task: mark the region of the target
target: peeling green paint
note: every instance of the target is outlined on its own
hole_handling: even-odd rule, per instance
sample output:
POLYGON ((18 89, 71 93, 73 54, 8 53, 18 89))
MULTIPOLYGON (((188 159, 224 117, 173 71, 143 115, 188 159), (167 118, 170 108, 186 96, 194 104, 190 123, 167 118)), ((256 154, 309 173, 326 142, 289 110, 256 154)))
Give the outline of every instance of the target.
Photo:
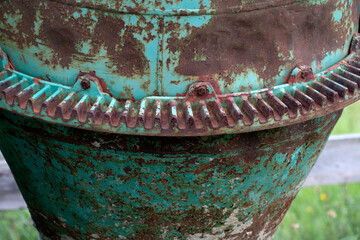
POLYGON ((338 10, 337 10, 333 12, 333 17, 334 21, 340 22, 340 21, 342 17, 342 12, 338 10))
POLYGON ((15 176, 37 226, 44 237, 53 239, 59 236, 75 239, 96 234, 102 239, 115 239, 120 235, 128 239, 134 238, 141 239, 189 239, 201 233, 203 236, 228 238, 234 236, 243 239, 270 239, 278 224, 313 165, 340 113, 338 113, 280 129, 235 135, 229 135, 176 139, 172 138, 142 137, 106 134, 69 128, 58 125, 49 124, 1 111, 0 137, 0 146, 15 176), (158 152, 158 148, 164 149, 162 153, 158 152), (127 146, 121 143, 128 142, 127 146), (252 231, 250 235, 245 234, 252 231))
POLYGON ((207 0, 152 1, 80 0, 34 1, 0 1, 0 45, 11 59, 0 50, 0 85, 2 97, 0 101, 0 147, 14 174, 42 238, 55 239, 270 239, 315 162, 343 108, 359 99, 359 66, 358 36, 353 37, 358 27, 358 1, 346 0, 259 0, 229 1, 207 0))

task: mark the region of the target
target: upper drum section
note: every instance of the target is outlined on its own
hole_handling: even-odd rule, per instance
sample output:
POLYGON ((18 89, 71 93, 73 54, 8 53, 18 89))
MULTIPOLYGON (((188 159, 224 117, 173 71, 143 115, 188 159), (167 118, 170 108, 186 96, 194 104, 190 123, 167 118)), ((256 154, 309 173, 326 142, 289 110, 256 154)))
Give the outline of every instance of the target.
POLYGON ((275 86, 284 83, 292 69, 298 64, 309 65, 315 73, 325 69, 347 56, 351 39, 357 30, 359 6, 358 0, 275 0, 271 1, 259 0, 184 0, 175 1, 145 0, 140 1, 94 0, 34 0, 30 1, 14 0, 0 1, 0 45, 10 57, 17 70, 35 77, 70 86, 74 84, 79 74, 89 73, 98 77, 105 92, 118 99, 129 99, 138 100, 148 96, 181 96, 185 94, 189 86, 198 81, 208 81, 218 94, 248 91, 275 86))

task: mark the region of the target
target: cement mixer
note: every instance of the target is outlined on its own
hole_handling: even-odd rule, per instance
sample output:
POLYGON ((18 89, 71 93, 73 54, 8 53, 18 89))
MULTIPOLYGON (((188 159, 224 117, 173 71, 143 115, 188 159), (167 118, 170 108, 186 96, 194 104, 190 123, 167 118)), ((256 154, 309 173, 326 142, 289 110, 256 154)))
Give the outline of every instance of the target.
POLYGON ((193 0, 166 1, 72 0, 0 1, 0 148, 11 169, 42 239, 271 239, 278 226, 314 164, 343 109, 359 99, 360 73, 358 24, 359 20, 359 0, 193 0))

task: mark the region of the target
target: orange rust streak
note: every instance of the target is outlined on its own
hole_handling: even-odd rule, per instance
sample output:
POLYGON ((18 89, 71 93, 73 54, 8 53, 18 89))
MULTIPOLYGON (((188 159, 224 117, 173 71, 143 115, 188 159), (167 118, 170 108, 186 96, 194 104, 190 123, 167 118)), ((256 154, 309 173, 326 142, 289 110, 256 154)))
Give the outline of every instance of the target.
POLYGON ((33 80, 34 85, 35 84, 39 84, 39 83, 41 79, 39 79, 34 77, 33 80))

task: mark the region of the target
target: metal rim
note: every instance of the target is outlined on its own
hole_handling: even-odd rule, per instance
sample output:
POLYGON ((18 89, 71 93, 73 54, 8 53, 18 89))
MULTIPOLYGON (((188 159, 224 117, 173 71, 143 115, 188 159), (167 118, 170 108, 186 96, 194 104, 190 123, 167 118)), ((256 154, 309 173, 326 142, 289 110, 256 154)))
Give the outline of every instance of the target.
MULTIPOLYGON (((172 97, 150 96, 138 101, 132 100, 118 100, 101 91, 101 87, 94 78, 88 75, 81 76, 74 85, 70 87, 31 77, 15 70, 4 52, 0 50, 1 64, 3 69, 0 73, 0 108, 19 114, 53 123, 90 130, 124 134, 166 136, 193 136, 227 134, 256 131, 288 125, 308 120, 325 115, 343 108, 359 99, 360 75, 360 59, 358 48, 359 34, 353 40, 350 53, 347 57, 330 68, 316 75, 310 81, 289 83, 270 88, 253 91, 217 95, 210 84, 205 82, 197 82, 189 88, 185 97, 172 97)), ((292 72, 303 78, 301 70, 296 69, 292 72)))

